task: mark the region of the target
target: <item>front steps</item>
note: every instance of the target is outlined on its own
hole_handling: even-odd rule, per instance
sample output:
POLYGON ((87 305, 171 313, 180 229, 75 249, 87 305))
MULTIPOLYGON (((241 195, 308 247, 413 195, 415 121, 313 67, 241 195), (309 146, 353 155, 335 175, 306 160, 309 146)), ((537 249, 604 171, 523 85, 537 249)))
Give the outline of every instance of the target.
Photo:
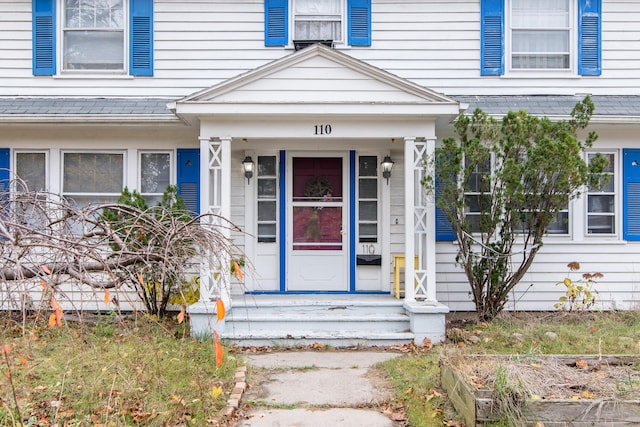
MULTIPOLYGON (((246 295, 234 296, 232 308, 227 314, 223 325, 215 326, 222 338, 228 343, 243 346, 303 346, 317 343, 336 347, 359 346, 384 346, 410 343, 416 336, 411 330, 412 320, 404 306, 404 302, 387 295, 290 295, 246 295)), ((195 331, 204 319, 194 318, 195 311, 192 315, 192 334, 197 335, 211 334, 211 331, 195 331)), ((210 323, 210 318, 216 313, 208 313, 210 323)))

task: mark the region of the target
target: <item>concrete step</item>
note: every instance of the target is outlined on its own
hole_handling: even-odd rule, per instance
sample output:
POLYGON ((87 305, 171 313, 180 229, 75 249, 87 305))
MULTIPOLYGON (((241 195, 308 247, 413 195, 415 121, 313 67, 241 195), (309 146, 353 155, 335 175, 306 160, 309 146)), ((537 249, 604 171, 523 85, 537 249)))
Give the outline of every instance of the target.
POLYGON ((267 331, 235 334, 230 329, 225 335, 224 342, 235 345, 244 346, 266 346, 295 347, 319 344, 335 347, 372 346, 386 346, 411 343, 414 338, 414 334, 410 332, 383 333, 370 331, 365 333, 350 331, 336 331, 332 332, 324 331, 298 331, 288 334, 279 333, 275 331, 267 331))

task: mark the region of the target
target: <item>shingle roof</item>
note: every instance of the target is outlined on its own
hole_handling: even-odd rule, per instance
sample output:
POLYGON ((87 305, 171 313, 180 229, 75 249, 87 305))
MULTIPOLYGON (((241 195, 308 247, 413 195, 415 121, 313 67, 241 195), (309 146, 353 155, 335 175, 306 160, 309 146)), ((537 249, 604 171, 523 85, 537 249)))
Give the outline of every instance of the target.
MULTIPOLYGON (((549 116, 569 116, 576 103, 582 100, 585 96, 535 95, 528 96, 450 96, 456 100, 470 105, 466 112, 472 112, 478 107, 488 114, 503 115, 510 111, 518 111, 522 109, 534 115, 549 116)), ((596 95, 590 97, 595 105, 594 116, 616 116, 621 117, 625 116, 640 117, 640 96, 632 95, 625 96, 611 95, 596 95)))
POLYGON ((165 105, 173 100, 162 98, 49 98, 0 97, 0 115, 9 116, 13 115, 28 116, 58 116, 81 115, 85 116, 118 115, 136 115, 176 117, 165 105))

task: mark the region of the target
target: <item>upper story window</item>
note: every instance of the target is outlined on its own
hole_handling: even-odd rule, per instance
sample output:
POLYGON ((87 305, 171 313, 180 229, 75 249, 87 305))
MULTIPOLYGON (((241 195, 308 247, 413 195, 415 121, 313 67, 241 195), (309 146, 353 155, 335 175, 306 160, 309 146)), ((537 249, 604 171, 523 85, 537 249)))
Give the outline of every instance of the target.
POLYGON ((290 46, 294 40, 299 41, 331 40, 336 44, 355 46, 371 46, 371 0, 265 0, 265 46, 290 46))
POLYGON ((571 15, 569 0, 511 0, 511 45, 511 69, 571 69, 571 15))
POLYGON ((331 40, 337 43, 342 42, 343 2, 340 0, 293 0, 294 4, 294 12, 293 16, 294 26, 294 40, 331 40))
POLYGON ((124 70, 125 62, 124 54, 125 50, 124 42, 125 38, 125 14, 122 0, 65 0, 64 6, 63 45, 63 70, 124 70))
POLYGON ((481 47, 481 62, 480 67, 482 75, 505 75, 505 62, 509 71, 534 70, 532 71, 553 70, 569 71, 577 69, 578 75, 601 75, 601 0, 481 0, 481 47))
POLYGON ((137 76, 153 76, 153 0, 33 0, 33 75, 54 75, 60 72, 119 72, 137 76))

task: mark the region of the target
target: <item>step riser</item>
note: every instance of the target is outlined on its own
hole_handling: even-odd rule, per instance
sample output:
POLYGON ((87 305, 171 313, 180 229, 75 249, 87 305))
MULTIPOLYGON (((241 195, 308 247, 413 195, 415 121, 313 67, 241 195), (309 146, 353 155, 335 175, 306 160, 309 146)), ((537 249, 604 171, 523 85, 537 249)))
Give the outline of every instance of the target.
POLYGON ((406 321, 390 322, 376 321, 378 322, 342 322, 338 320, 322 322, 288 322, 284 321, 260 322, 240 322, 227 320, 226 326, 229 331, 236 334, 262 332, 270 331, 274 332, 281 331, 282 334, 292 334, 301 331, 306 331, 310 330, 319 331, 325 331, 329 332, 334 331, 369 332, 407 332, 411 326, 408 319, 406 321))
POLYGON ((225 340, 226 343, 243 347, 295 347, 308 346, 320 343, 326 346, 337 347, 356 347, 354 346, 369 347, 376 346, 380 347, 409 344, 412 342, 412 339, 379 339, 381 340, 367 338, 349 339, 315 339, 311 338, 297 339, 288 339, 284 338, 270 339, 249 339, 233 339, 225 340))

